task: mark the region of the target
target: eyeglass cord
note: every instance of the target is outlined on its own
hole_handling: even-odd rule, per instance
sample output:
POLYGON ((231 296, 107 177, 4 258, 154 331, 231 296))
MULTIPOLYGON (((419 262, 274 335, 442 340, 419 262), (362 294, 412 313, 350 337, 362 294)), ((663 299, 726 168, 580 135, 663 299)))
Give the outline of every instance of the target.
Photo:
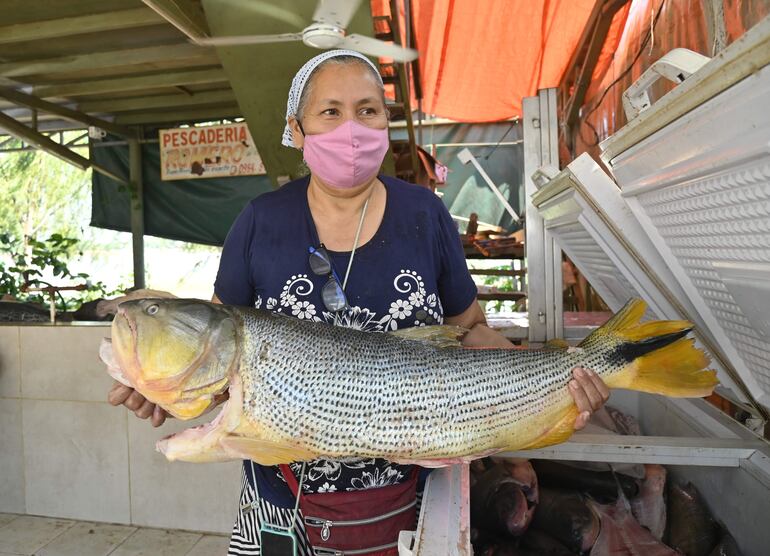
POLYGON ((352 249, 350 258, 347 267, 345 275, 342 286, 342 290, 345 290, 349 275, 352 265, 353 260, 360 236, 361 231, 369 201, 374 191, 373 188, 364 204, 361 214, 352 249))

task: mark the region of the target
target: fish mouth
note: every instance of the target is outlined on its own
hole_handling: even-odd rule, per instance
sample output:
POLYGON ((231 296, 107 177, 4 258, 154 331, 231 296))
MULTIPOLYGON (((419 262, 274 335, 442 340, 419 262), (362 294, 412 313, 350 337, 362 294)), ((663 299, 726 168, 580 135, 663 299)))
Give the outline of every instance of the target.
POLYGON ((139 362, 137 350, 137 332, 136 325, 129 317, 122 308, 118 307, 118 310, 112 323, 109 354, 114 357, 114 362, 121 371, 122 380, 117 379, 128 386, 136 388, 136 376, 134 376, 135 369, 139 362))

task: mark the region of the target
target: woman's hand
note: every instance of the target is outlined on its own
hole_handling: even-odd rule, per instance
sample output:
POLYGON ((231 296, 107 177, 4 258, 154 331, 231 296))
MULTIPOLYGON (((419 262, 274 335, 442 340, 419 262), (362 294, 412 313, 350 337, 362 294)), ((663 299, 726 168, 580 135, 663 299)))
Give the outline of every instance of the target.
POLYGON ((592 413, 599 410, 608 400, 610 393, 608 388, 599 376, 591 370, 581 367, 577 367, 573 369, 573 375, 574 379, 569 382, 569 391, 578 409, 579 414, 575 422, 575 430, 579 430, 585 427, 592 413))
POLYGON ((169 415, 165 410, 148 400, 137 391, 116 381, 108 394, 108 402, 114 406, 124 405, 130 410, 134 412, 136 416, 142 419, 147 419, 151 417, 151 422, 153 427, 157 427, 161 426, 169 415))

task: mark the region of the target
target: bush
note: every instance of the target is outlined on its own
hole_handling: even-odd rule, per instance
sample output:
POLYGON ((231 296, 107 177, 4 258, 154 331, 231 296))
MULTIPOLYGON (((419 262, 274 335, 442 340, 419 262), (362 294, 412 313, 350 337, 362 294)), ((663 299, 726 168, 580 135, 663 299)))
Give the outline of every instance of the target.
POLYGON ((20 301, 48 305, 50 297, 40 292, 26 292, 24 288, 36 288, 54 285, 69 286, 85 284, 85 290, 81 291, 66 292, 66 297, 59 291, 55 305, 59 312, 74 310, 84 302, 112 295, 120 291, 124 288, 109 291, 103 282, 91 282, 89 274, 71 272, 68 265, 76 249, 79 240, 56 233, 41 241, 31 237, 17 238, 9 234, 0 234, 0 296, 9 295, 20 301), (61 280, 62 283, 52 284, 43 279, 49 276, 61 280))

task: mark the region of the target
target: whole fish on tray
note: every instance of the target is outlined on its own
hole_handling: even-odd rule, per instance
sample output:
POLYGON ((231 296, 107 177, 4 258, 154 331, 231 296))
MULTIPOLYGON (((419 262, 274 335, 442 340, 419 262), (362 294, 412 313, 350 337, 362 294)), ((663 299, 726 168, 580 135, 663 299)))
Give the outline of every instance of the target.
POLYGON ((668 520, 666 530, 667 544, 686 556, 709 556, 719 541, 720 530, 694 485, 690 483, 681 486, 675 482, 669 482, 668 489, 668 508, 667 512, 668 520))
POLYGON ((587 498, 577 492, 558 489, 540 488, 540 502, 536 508, 531 529, 538 530, 554 538, 570 550, 577 553, 585 553, 593 547, 600 533, 601 526, 599 516, 592 508, 587 498))
POLYGON ((687 321, 639 322, 646 308, 643 301, 633 300, 577 347, 534 350, 463 349, 457 340, 464 330, 445 326, 414 328, 387 334, 375 334, 295 319, 255 309, 217 305, 195 300, 169 299, 141 299, 120 304, 112 326, 112 341, 104 344, 101 353, 112 375, 180 419, 192 419, 207 410, 215 396, 229 388, 229 400, 212 423, 182 432, 160 441, 157 448, 169 459, 199 462, 250 459, 266 465, 320 458, 380 457, 396 462, 435 467, 465 461, 504 450, 534 448, 565 441, 573 433, 577 410, 567 388, 574 366, 590 367, 612 388, 625 388, 682 397, 698 397, 710 394, 717 382, 714 371, 704 370, 709 359, 685 337, 692 327, 687 321))

